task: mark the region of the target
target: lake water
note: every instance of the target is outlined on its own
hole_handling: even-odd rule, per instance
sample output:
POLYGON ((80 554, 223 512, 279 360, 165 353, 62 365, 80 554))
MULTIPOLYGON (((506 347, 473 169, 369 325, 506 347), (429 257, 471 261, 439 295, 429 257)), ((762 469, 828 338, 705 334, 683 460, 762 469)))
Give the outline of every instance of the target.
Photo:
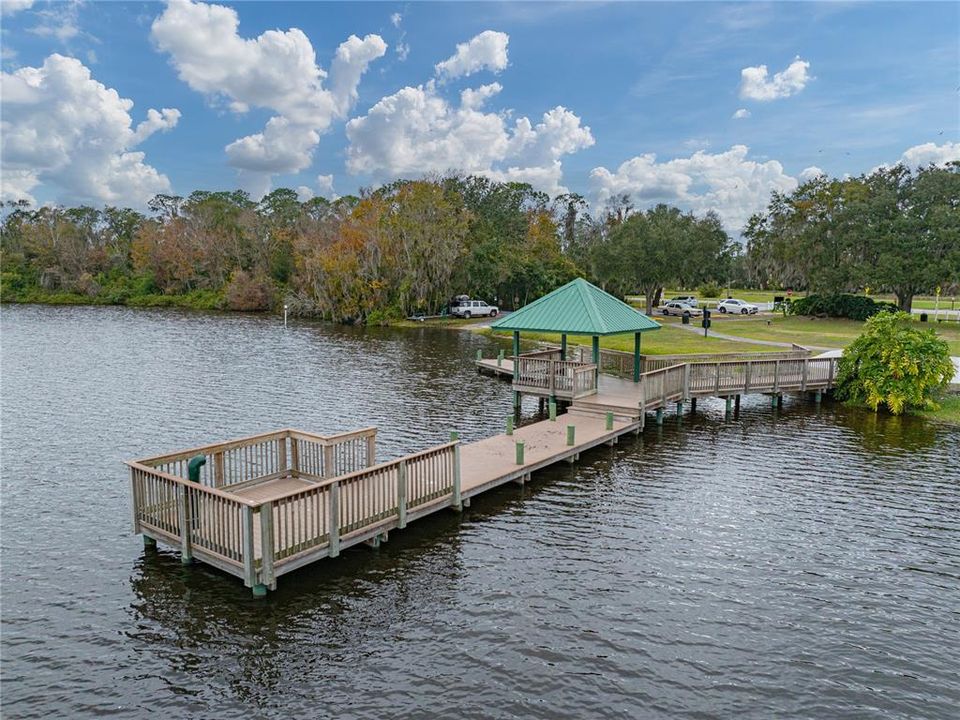
POLYGON ((173 551, 146 551, 131 530, 128 476, 122 460, 288 426, 323 432, 379 425, 378 453, 383 459, 443 441, 454 428, 468 441, 496 432, 511 409, 509 384, 476 375, 469 363, 478 348, 494 351, 490 338, 443 330, 357 330, 295 321, 286 331, 276 318, 119 309, 4 306, 2 314, 2 707, 4 718, 82 717, 473 718, 957 718, 960 696, 960 431, 912 419, 883 418, 790 396, 778 413, 764 396, 746 397, 740 418, 725 422, 721 402, 701 401, 698 413, 584 455, 581 463, 543 470, 525 489, 511 486, 481 497, 464 514, 441 514, 411 525, 377 550, 362 547, 279 579, 279 590, 258 602, 238 580, 202 566, 182 567, 173 551))

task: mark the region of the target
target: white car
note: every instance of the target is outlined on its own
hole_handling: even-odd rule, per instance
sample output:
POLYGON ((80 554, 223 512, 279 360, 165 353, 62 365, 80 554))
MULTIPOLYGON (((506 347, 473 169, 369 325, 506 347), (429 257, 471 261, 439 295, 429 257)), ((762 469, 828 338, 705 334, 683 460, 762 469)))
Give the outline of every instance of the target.
POLYGON ((696 317, 702 314, 700 310, 686 303, 676 300, 672 300, 661 306, 661 311, 663 315, 674 315, 690 317, 696 317))
POLYGON ((671 303, 677 302, 682 303, 694 308, 698 307, 698 299, 693 296, 678 296, 670 299, 668 302, 671 303))
POLYGON ((451 314, 463 318, 479 317, 481 316, 494 317, 498 315, 499 311, 499 307, 488 305, 485 301, 471 300, 465 300, 459 302, 456 306, 452 308, 451 314))
POLYGON ((748 314, 756 314, 759 310, 758 306, 746 302, 742 300, 732 298, 721 301, 716 308, 722 313, 730 313, 747 315, 748 314))

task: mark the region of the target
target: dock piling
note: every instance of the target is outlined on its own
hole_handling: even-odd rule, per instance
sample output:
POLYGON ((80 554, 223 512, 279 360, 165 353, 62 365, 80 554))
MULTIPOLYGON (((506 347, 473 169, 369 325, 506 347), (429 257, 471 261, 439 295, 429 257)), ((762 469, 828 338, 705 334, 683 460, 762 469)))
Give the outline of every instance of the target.
POLYGON ((567 435, 566 440, 568 446, 572 446, 575 445, 575 431, 576 429, 574 425, 567 425, 566 431, 567 435))
POLYGON ((732 404, 733 398, 728 395, 725 399, 725 413, 728 417, 732 411, 732 404))
POLYGON ((147 535, 143 535, 143 543, 145 548, 156 548, 157 544, 155 539, 147 535))
POLYGON ((518 440, 515 444, 515 460, 517 465, 524 465, 524 440, 518 440))
POLYGON ((506 418, 506 435, 512 436, 514 431, 514 417, 511 415, 506 418))
POLYGON ((501 349, 498 353, 497 362, 497 366, 499 367, 497 368, 502 367, 503 361, 505 357, 505 352, 501 349))
POLYGON ((557 404, 555 398, 551 397, 549 400, 549 419, 552 421, 556 421, 557 413, 557 404))
POLYGON ((612 411, 607 411, 605 418, 605 430, 609 431, 613 430, 614 416, 612 411))
POLYGON ((663 425, 663 408, 657 408, 656 413, 656 425, 663 425))

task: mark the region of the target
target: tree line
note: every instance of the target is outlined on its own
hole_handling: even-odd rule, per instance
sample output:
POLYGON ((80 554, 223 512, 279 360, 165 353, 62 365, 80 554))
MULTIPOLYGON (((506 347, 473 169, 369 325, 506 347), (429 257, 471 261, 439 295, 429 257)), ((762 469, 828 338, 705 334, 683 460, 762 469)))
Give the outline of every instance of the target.
POLYGON ((593 217, 583 197, 569 193, 552 198, 524 183, 502 183, 478 176, 453 175, 401 181, 330 201, 320 197, 301 202, 295 192, 281 187, 255 202, 246 192, 197 191, 187 196, 158 195, 148 203, 149 213, 114 207, 31 207, 25 203, 6 203, 0 231, 0 292, 4 301, 79 302, 143 305, 180 305, 248 311, 265 310, 287 303, 293 312, 340 322, 377 323, 441 311, 454 294, 466 294, 510 308, 524 305, 576 276, 584 276, 618 295, 645 294, 648 308, 657 307, 665 287, 693 288, 705 283, 837 292, 857 289, 868 282, 878 290, 889 289, 907 304, 914 294, 957 281, 960 258, 958 168, 916 171, 897 167, 852 180, 814 179, 790 194, 774 194, 767 210, 753 217, 744 233, 746 244, 732 240, 715 214, 696 215, 663 204, 640 212, 624 194, 593 217))

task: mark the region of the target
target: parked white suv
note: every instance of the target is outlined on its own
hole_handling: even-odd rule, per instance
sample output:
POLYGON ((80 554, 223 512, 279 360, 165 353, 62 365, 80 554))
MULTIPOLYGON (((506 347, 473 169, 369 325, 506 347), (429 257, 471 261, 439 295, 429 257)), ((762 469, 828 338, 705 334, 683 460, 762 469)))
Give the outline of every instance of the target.
POLYGON ((471 300, 462 300, 451 309, 451 314, 463 318, 467 318, 483 316, 494 317, 498 315, 499 311, 499 307, 488 305, 485 301, 471 300))
POLYGON ((663 305, 661 309, 663 315, 676 315, 690 317, 699 317, 702 313, 699 309, 686 303, 675 300, 671 300, 663 305))
POLYGON ((759 309, 757 305, 750 304, 740 299, 726 299, 718 303, 717 309, 722 313, 756 314, 759 309))
POLYGON ((671 303, 675 303, 679 302, 694 308, 698 307, 698 299, 694 296, 678 296, 670 299, 668 302, 671 303))

